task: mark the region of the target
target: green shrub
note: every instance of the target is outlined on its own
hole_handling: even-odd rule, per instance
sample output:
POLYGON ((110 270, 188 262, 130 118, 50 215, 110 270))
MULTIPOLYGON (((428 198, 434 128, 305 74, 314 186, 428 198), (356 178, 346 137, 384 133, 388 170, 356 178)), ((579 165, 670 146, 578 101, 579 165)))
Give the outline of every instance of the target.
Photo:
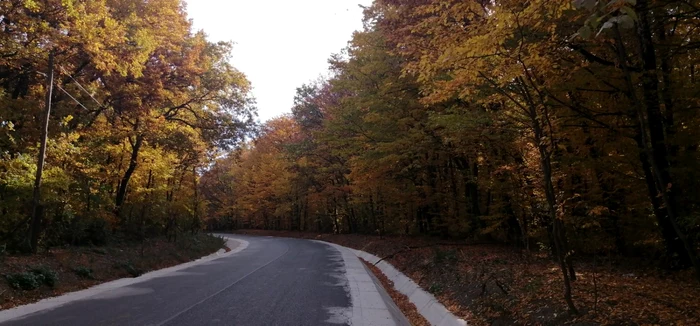
POLYGON ((50 287, 54 287, 58 282, 58 273, 48 267, 44 266, 40 266, 32 269, 30 272, 38 276, 42 283, 50 287))
POLYGON ((42 276, 29 272, 21 273, 11 274, 5 276, 9 286, 13 288, 13 289, 29 291, 37 288, 43 283, 42 276))
POLYGON ((93 270, 87 267, 81 266, 80 266, 73 269, 73 272, 77 275, 82 278, 89 279, 94 279, 93 272, 93 270))
POLYGON ((25 272, 6 275, 5 277, 10 287, 27 291, 39 288, 42 284, 53 288, 58 283, 58 274, 50 268, 44 266, 40 266, 25 272))

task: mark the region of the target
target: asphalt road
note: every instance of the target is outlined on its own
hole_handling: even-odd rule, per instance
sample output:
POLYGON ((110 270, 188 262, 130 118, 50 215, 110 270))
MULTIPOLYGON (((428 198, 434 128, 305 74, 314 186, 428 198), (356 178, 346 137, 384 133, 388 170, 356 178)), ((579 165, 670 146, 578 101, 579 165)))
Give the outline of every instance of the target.
POLYGON ((52 310, 36 313, 17 320, 6 322, 1 325, 337 325, 349 322, 341 316, 352 308, 350 296, 341 255, 339 251, 327 245, 306 240, 237 236, 249 242, 248 248, 231 256, 224 257, 143 282, 101 293, 85 299, 69 303, 52 310))

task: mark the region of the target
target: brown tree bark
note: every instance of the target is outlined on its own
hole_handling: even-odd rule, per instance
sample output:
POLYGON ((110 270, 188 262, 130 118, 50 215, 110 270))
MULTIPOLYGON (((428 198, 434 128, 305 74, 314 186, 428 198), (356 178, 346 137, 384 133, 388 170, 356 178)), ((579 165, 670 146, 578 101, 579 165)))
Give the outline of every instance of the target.
POLYGON ((143 143, 144 139, 143 134, 136 134, 135 140, 132 144, 132 151, 130 161, 128 167, 123 176, 119 184, 115 202, 115 215, 119 216, 123 205, 125 201, 128 186, 130 179, 134 172, 138 164, 138 155, 143 143))
POLYGON ((640 0, 637 7, 639 14, 637 33, 639 48, 639 55, 643 65, 641 80, 643 99, 638 98, 627 63, 627 51, 617 24, 613 27, 618 50, 618 59, 623 69, 628 90, 628 94, 636 111, 641 130, 642 142, 651 166, 656 187, 660 194, 670 223, 678 238, 682 243, 695 270, 696 278, 700 283, 700 266, 695 251, 689 239, 678 223, 678 218, 684 214, 678 205, 679 186, 675 184, 670 169, 670 165, 659 96, 659 78, 657 74, 657 63, 656 52, 652 37, 649 16, 648 0, 640 0))

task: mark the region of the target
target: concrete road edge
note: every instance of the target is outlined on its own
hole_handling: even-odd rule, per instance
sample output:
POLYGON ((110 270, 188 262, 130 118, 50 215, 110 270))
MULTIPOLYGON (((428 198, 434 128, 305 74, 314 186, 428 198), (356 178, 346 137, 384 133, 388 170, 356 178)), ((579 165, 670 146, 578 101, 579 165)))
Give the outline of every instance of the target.
POLYGON ((412 280, 386 261, 382 261, 376 256, 366 252, 326 242, 323 242, 328 244, 346 249, 353 253, 354 255, 363 259, 374 265, 382 271, 388 279, 394 283, 394 288, 401 293, 407 296, 411 302, 415 305, 419 312, 431 325, 438 326, 466 326, 467 322, 454 315, 431 294, 421 288, 412 280))
POLYGON ((344 262, 345 268, 352 305, 352 309, 349 313, 348 320, 350 325, 355 326, 394 326, 392 325, 406 326, 410 325, 410 323, 383 288, 380 282, 374 278, 371 271, 369 271, 352 250, 352 249, 323 241, 312 240, 334 248, 339 251, 344 262))
POLYGON ((390 312, 399 325, 411 325, 408 319, 397 305, 383 286, 381 282, 374 274, 370 269, 364 266, 366 271, 370 276, 374 282, 379 291, 379 293, 382 298, 386 303, 390 312))

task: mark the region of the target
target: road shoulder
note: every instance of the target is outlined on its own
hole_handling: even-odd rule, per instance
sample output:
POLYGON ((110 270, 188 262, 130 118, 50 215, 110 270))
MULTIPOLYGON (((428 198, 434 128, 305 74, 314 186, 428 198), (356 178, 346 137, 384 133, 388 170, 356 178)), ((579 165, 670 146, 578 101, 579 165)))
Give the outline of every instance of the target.
POLYGON ((383 288, 380 283, 364 265, 350 248, 322 241, 315 241, 325 244, 334 248, 341 253, 345 266, 350 291, 352 306, 352 310, 349 317, 349 321, 351 325, 356 326, 365 325, 370 326, 410 325, 410 323, 383 288))
POLYGON ((147 281, 156 278, 162 277, 172 273, 217 259, 230 256, 246 249, 249 244, 247 241, 224 236, 227 241, 227 246, 230 250, 221 249, 215 253, 200 258, 193 261, 162 269, 149 272, 134 278, 124 278, 104 283, 82 290, 68 293, 55 297, 44 299, 35 303, 20 306, 5 310, 0 311, 0 323, 24 317, 36 313, 57 308, 63 305, 90 297, 119 288, 147 281))
MULTIPOLYGON (((387 262, 371 254, 366 252, 319 240, 314 240, 320 242, 325 243, 334 247, 343 253, 343 258, 351 262, 352 266, 355 266, 355 260, 364 269, 359 257, 374 265, 390 280, 394 283, 395 290, 407 296, 410 302, 414 304, 422 316, 433 325, 456 326, 466 326, 467 322, 457 317, 447 309, 432 295, 421 288, 414 282, 387 262)), ((374 287, 382 288, 380 283, 373 280, 374 287)), ((387 297, 393 306, 399 309, 387 294, 387 297)), ((399 311, 403 319, 408 323, 407 318, 399 311)), ((348 277, 350 279, 351 270, 349 268, 348 277)), ((364 298, 358 296, 357 300, 363 300, 364 298)), ((353 305, 355 305, 355 296, 353 296, 353 305)), ((352 268, 360 270, 356 266, 352 268)), ((358 273, 354 269, 352 273, 358 273)), ((370 271, 364 270, 365 274, 370 271)))

